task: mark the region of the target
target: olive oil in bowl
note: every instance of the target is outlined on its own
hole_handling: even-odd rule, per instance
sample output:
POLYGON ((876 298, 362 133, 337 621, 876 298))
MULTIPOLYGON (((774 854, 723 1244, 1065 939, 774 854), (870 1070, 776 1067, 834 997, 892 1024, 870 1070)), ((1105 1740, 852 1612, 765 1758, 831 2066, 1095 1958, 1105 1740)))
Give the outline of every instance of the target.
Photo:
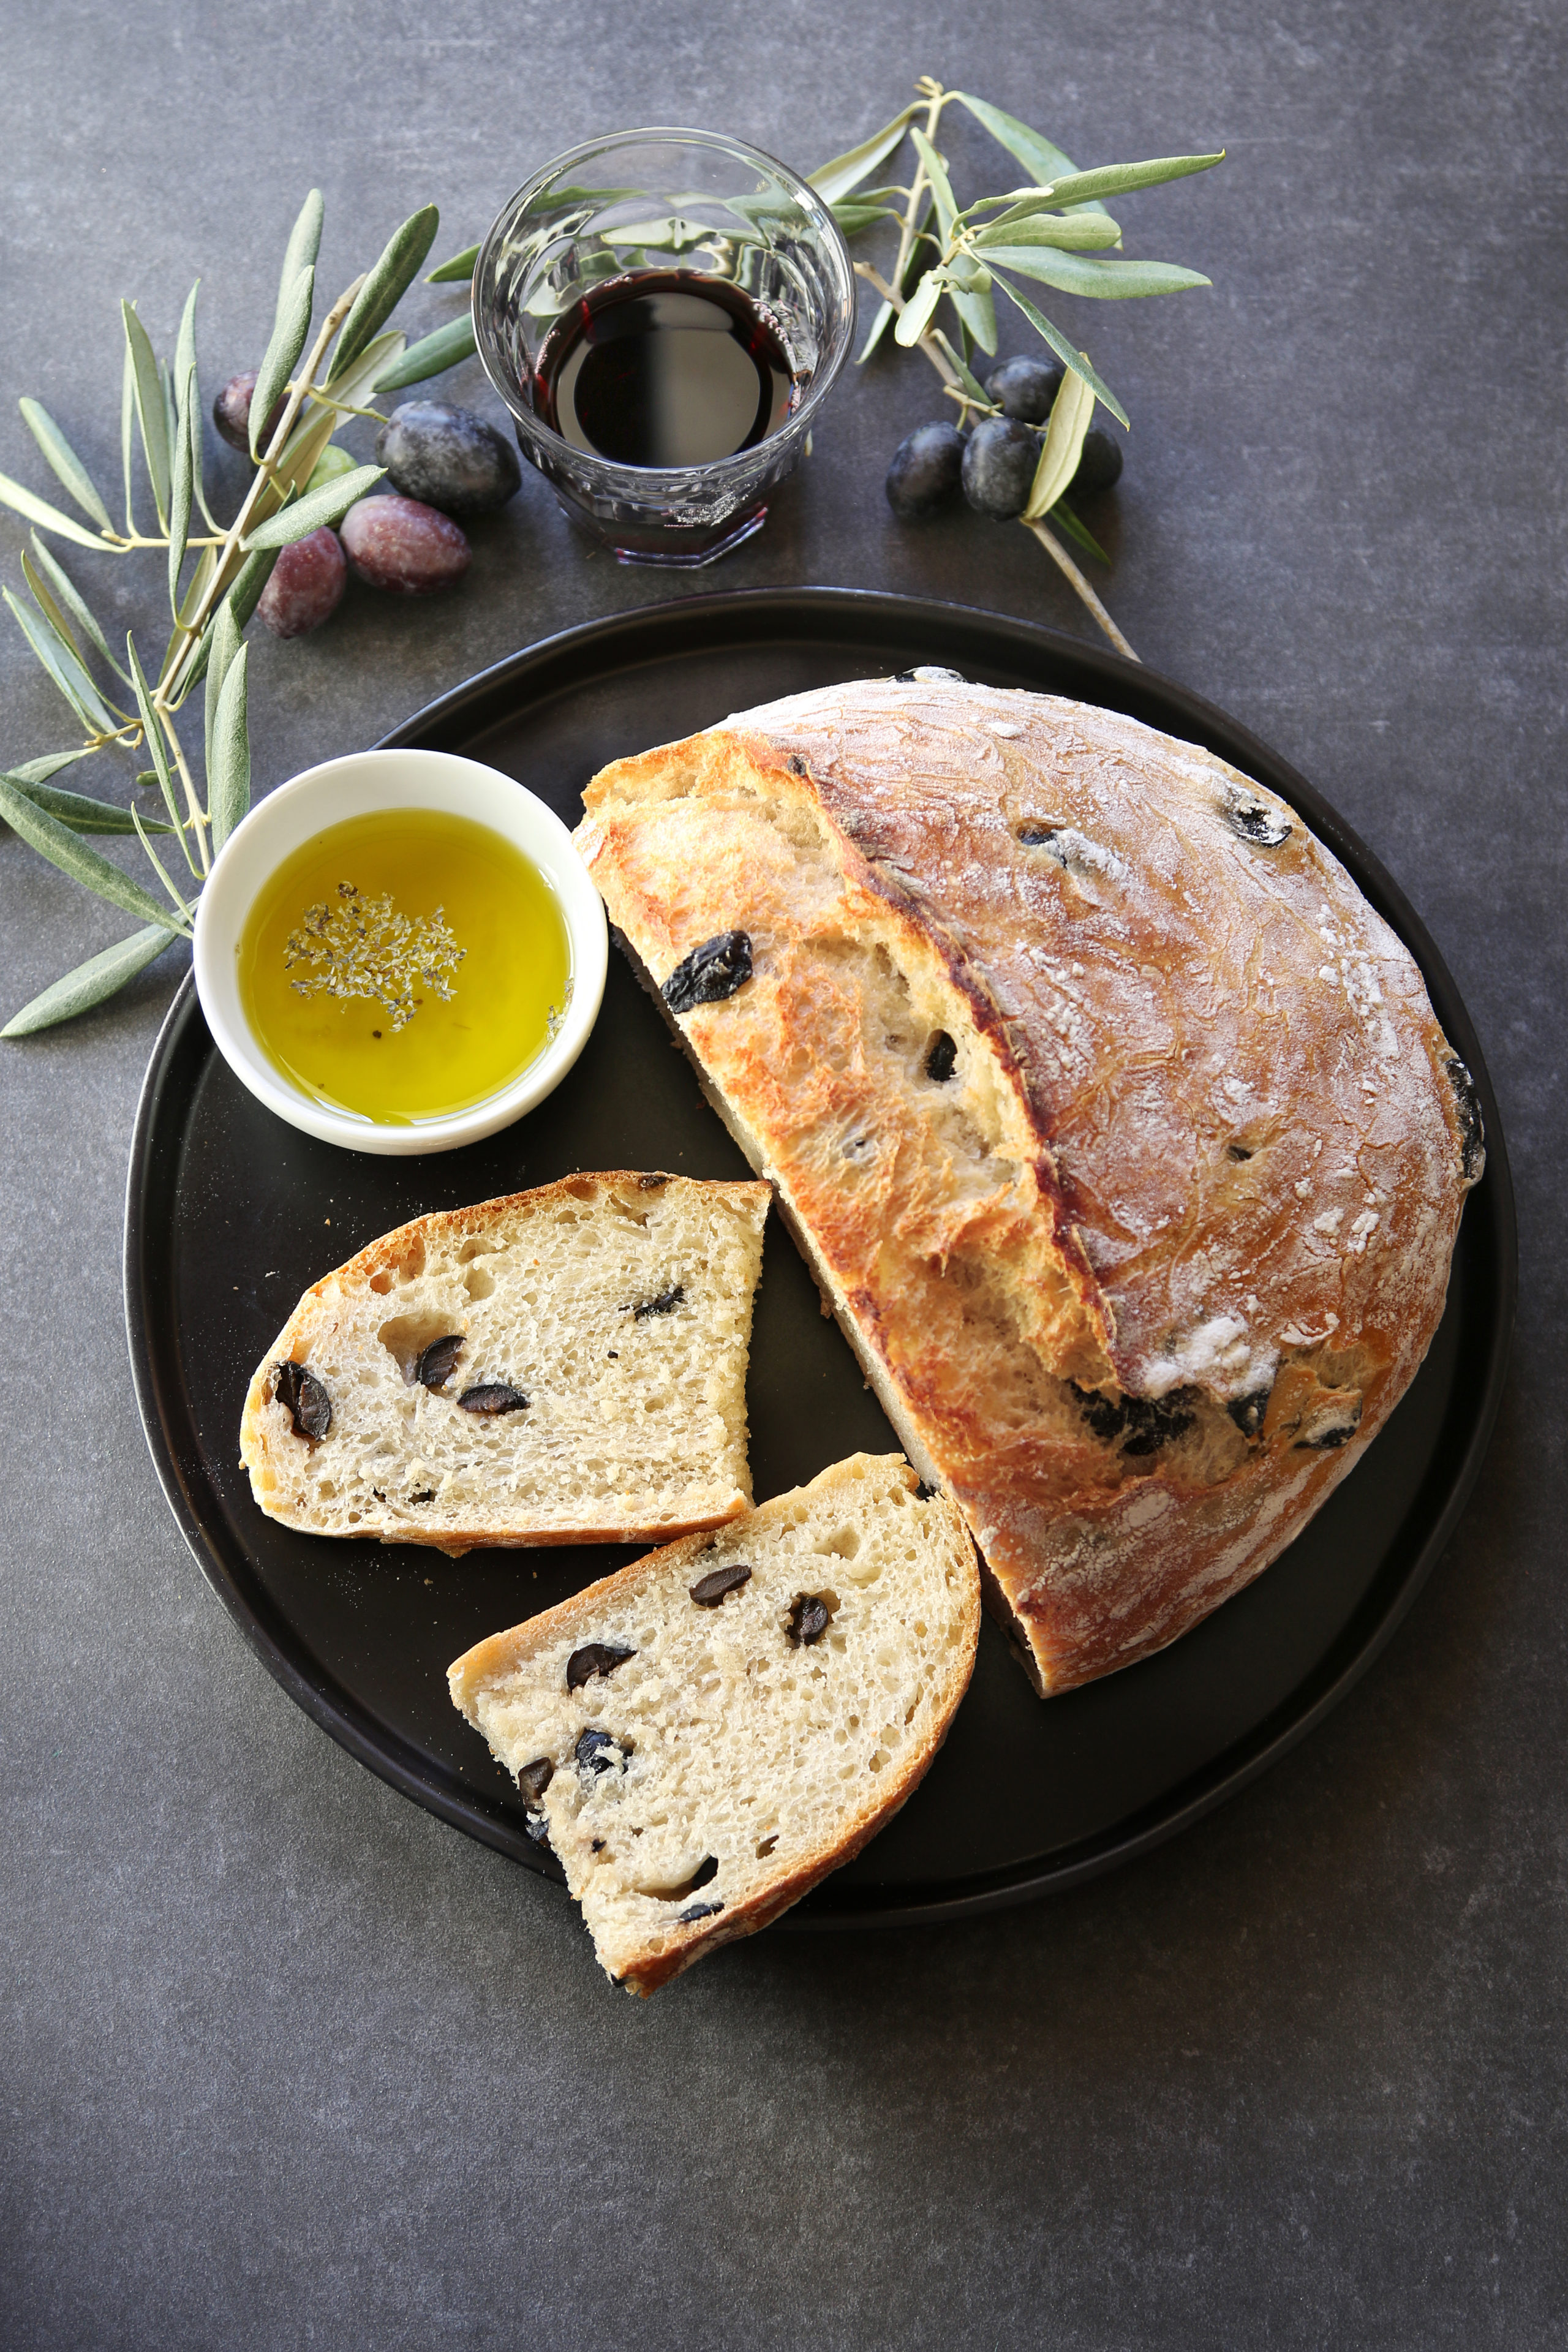
POLYGON ((394 808, 326 827, 292 853, 264 885, 244 924, 237 950, 240 1003, 255 1040, 282 1077, 321 1104, 380 1124, 404 1125, 448 1117, 496 1094, 521 1076, 556 1034, 571 997, 572 964, 567 925, 551 882, 523 853, 489 826, 437 808, 394 808))

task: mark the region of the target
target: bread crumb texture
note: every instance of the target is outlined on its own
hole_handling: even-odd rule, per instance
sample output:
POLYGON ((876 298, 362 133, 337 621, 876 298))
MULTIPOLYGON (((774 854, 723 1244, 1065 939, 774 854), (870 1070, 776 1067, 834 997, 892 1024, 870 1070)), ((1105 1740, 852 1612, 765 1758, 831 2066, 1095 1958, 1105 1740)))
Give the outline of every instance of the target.
POLYGON ((310 1532, 431 1544, 454 1554, 479 1545, 645 1539, 723 1523, 751 1502, 744 1392, 752 1310, 769 1199, 766 1184, 702 1182, 650 1171, 582 1175, 478 1206, 425 1216, 378 1240, 308 1291, 250 1382, 240 1451, 258 1505, 272 1517, 310 1532), (279 1364, 302 1366, 324 1393, 331 1419, 324 1438, 302 1434, 279 1364))
POLYGON ((602 772, 588 790, 579 843, 628 949, 654 989, 713 934, 745 934, 752 976, 721 1002, 697 1003, 675 1022, 716 1104, 758 1173, 766 1175, 913 1462, 958 1498, 985 1557, 994 1601, 1042 1691, 1065 1689, 1159 1649, 1267 1566, 1358 1457, 1410 1381, 1440 1318, 1463 1196, 1485 1160, 1472 1087, 1435 1019, 1414 959, 1291 807, 1209 753, 1097 707, 931 677, 856 683, 781 701, 602 772))
POLYGON ((757 1930, 859 1850, 910 1794, 939 1747, 973 1668, 980 1606, 976 1557, 961 1513, 947 1498, 924 1491, 901 1458, 856 1455, 721 1530, 665 1548, 461 1657, 448 1673, 453 1699, 512 1776, 564 1868, 607 1973, 644 1995, 717 1945, 757 1930))

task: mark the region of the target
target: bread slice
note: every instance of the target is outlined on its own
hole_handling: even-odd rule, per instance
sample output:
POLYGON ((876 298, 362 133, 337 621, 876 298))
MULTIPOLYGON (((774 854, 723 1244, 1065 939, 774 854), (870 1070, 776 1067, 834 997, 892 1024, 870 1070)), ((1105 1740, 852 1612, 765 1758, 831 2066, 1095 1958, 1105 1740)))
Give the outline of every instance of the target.
POLYGON ((249 1385, 240 1445, 257 1503, 270 1516, 308 1532, 429 1544, 455 1556, 474 1547, 654 1539, 724 1524, 750 1504, 745 1391, 752 1307, 770 1196, 767 1184, 705 1182, 658 1173, 579 1174, 532 1191, 417 1219, 374 1242, 306 1293, 249 1385))
POLYGON ((929 1767, 972 1675, 981 1604, 975 1551, 956 1506, 922 1486, 901 1457, 858 1454, 722 1529, 655 1551, 553 1609, 474 1647, 448 1670, 453 1700, 521 1784, 534 1826, 559 1855, 608 1975, 647 1996, 712 1948, 763 1927, 861 1848, 906 1801, 929 1767))

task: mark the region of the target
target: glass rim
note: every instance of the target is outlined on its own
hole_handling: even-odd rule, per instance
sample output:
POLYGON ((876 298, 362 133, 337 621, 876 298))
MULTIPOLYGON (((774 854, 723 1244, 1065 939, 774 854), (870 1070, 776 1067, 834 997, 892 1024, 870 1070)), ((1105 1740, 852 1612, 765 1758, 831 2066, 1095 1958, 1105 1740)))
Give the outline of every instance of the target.
POLYGON ((609 474, 633 474, 647 484, 689 482, 693 470, 710 477, 752 464, 767 445, 797 440, 837 379, 853 336, 856 310, 854 265, 845 238, 827 202, 797 173, 768 152, 733 135, 679 126, 656 125, 605 134, 563 150, 529 174, 499 211, 480 244, 471 278, 470 310, 478 356, 493 388, 519 427, 543 445, 563 450, 574 463, 604 467, 609 474), (798 407, 763 442, 694 467, 635 467, 581 449, 542 421, 536 410, 518 406, 519 390, 480 308, 481 287, 497 245, 527 200, 563 171, 589 157, 632 146, 663 142, 720 150, 778 174, 840 267, 847 302, 842 331, 816 372, 798 407))

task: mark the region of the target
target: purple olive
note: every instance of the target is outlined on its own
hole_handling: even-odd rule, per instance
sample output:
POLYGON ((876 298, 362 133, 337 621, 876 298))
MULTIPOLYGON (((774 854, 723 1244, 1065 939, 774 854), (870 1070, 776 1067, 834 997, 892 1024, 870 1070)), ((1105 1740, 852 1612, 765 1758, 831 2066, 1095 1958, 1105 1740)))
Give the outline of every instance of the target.
POLYGON ((275 636, 287 639, 307 634, 322 625, 337 608, 346 587, 347 562, 336 531, 325 526, 282 549, 257 607, 258 614, 275 636))
POLYGON ((376 455, 395 488, 407 497, 426 500, 451 516, 468 516, 500 507, 514 495, 521 484, 518 452, 497 429, 475 412, 440 401, 416 399, 395 408, 377 437, 376 455))
POLYGON ((458 526, 431 506, 400 495, 378 494, 365 498, 352 507, 339 527, 344 550, 356 577, 369 586, 407 594, 426 594, 451 587, 466 572, 472 556, 469 543, 458 526))
MULTIPOLYGON (((251 401, 258 377, 254 371, 237 376, 223 386, 215 398, 212 414, 216 429, 226 444, 249 456, 249 419, 251 401)), ((287 394, 280 395, 268 418, 260 446, 267 448, 285 410, 287 394)))

